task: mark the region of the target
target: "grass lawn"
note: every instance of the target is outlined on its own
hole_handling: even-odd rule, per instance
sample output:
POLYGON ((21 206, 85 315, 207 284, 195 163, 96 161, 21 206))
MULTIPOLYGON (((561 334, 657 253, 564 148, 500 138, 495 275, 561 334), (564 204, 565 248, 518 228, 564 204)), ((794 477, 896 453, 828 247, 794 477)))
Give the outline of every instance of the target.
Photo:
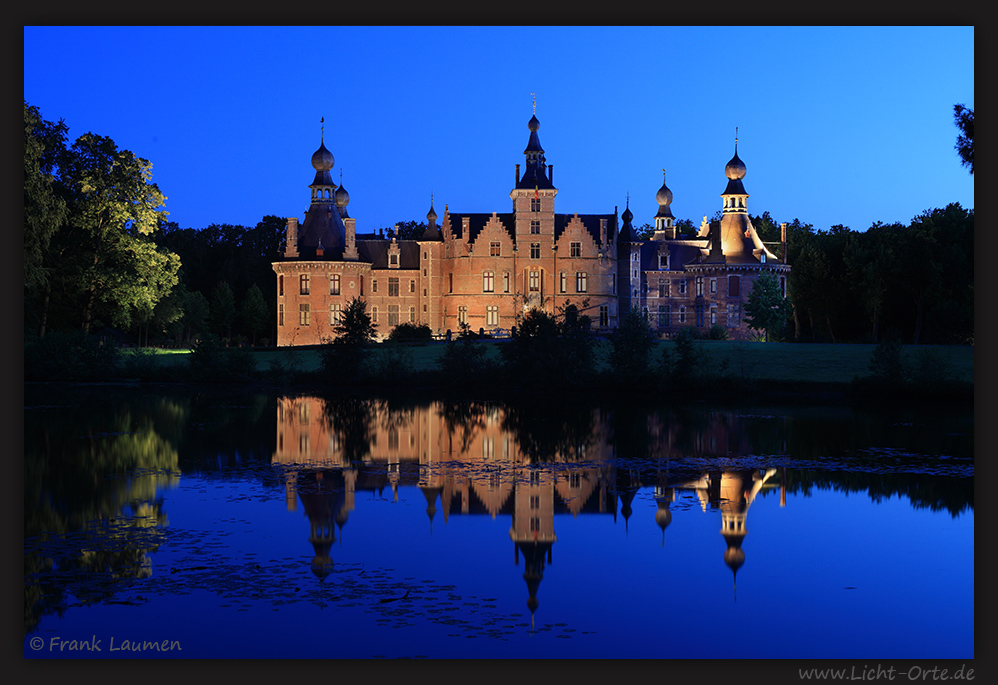
MULTIPOLYGON (((759 380, 765 379, 847 383, 855 377, 869 375, 870 357, 876 346, 871 344, 834 344, 756 343, 725 341, 701 341, 714 370, 719 371, 723 364, 729 373, 759 380)), ((953 378, 961 381, 974 382, 974 348, 969 346, 904 346, 905 353, 911 362, 921 350, 926 350, 948 368, 953 378)), ((258 370, 267 370, 277 363, 287 368, 312 371, 320 369, 320 352, 316 349, 270 349, 252 350, 258 370)), ((418 369, 434 368, 445 352, 445 343, 409 347, 414 367, 418 369)), ((171 365, 186 362, 187 350, 153 349, 159 363, 171 365)), ((598 341, 596 353, 597 364, 605 366, 610 345, 608 341, 598 341)), ((496 341, 474 343, 486 346, 489 358, 498 358, 500 346, 507 343, 496 341)), ((673 346, 672 341, 658 341, 652 359, 661 360, 662 349, 673 346)))

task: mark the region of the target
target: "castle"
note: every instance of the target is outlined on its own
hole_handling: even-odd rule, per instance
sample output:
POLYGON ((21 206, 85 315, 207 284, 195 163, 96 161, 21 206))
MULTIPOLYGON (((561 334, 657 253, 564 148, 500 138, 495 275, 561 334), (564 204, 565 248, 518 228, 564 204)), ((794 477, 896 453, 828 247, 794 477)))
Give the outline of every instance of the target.
POLYGON ((628 204, 622 214, 571 214, 555 212, 557 190, 538 135, 539 120, 531 116, 523 175, 517 163, 510 213, 457 213, 445 207, 440 223, 431 202, 425 233, 417 239, 399 240, 397 232, 357 234, 355 220, 348 214, 349 193, 330 176, 335 159, 322 140, 311 160, 316 175, 310 186, 312 200, 303 220, 288 218, 282 259, 272 264, 277 277, 277 345, 284 346, 321 344, 334 336, 332 330, 351 298, 363 299, 382 339, 399 323, 427 324, 436 335, 466 327, 474 331, 511 330, 529 308, 541 308, 554 315, 570 302, 590 317, 597 333, 616 328, 620 315, 635 307, 644 313, 661 337, 669 337, 682 328, 723 326, 731 339, 744 339, 752 335, 742 313, 755 280, 766 271, 775 274, 786 297, 786 225, 782 226, 782 246, 778 257, 762 243, 748 216, 743 179, 746 169, 736 152, 725 168, 726 179, 721 220, 702 223, 695 237, 679 236, 670 207, 674 195, 664 182, 655 196, 659 207, 650 239, 638 238, 628 204))

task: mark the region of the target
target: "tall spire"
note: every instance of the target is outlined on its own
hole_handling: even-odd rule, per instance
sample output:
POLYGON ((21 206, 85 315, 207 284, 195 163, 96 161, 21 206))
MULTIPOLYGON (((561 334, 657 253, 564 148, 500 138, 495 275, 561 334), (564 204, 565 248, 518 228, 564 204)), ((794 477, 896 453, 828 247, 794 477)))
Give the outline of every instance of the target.
POLYGON ((524 152, 526 159, 526 169, 524 175, 517 181, 516 189, 552 189, 553 185, 548 174, 544 151, 540 143, 538 134, 539 122, 536 116, 536 100, 533 99, 533 113, 528 123, 528 129, 530 133, 527 146, 524 152))

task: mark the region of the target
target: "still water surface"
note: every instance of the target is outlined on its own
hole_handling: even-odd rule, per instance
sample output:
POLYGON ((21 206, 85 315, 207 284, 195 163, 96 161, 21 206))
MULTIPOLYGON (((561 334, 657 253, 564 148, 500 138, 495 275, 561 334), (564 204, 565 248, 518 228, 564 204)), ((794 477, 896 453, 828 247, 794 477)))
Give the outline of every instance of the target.
POLYGON ((854 408, 749 406, 454 402, 164 390, 30 387, 25 388, 24 656, 31 658, 314 658, 737 658, 970 659, 974 657, 974 582, 973 419, 970 411, 860 411, 854 408))

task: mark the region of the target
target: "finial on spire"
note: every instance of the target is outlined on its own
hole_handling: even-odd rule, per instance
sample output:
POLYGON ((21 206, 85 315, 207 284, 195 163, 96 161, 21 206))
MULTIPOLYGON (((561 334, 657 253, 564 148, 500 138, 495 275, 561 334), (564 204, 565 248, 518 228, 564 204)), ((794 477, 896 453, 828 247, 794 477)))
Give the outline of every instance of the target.
POLYGON ((535 115, 536 113, 536 102, 535 93, 531 92, 532 100, 532 114, 535 115))
POLYGON ((738 127, 736 126, 735 145, 736 150, 737 152, 738 134, 738 127))
POLYGON ((324 116, 320 118, 320 134, 321 142, 324 142, 324 116))

